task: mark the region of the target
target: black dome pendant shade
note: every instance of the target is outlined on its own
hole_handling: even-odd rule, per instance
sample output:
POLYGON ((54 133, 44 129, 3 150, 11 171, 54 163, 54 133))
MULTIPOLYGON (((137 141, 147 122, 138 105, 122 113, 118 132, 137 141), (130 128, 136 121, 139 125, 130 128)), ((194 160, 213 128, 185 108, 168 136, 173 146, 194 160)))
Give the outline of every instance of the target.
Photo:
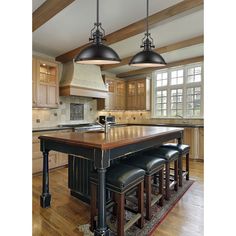
POLYGON ((132 58, 129 63, 129 65, 133 66, 142 67, 152 67, 165 66, 166 64, 165 60, 164 59, 161 55, 151 49, 156 47, 153 44, 153 39, 150 34, 149 32, 148 21, 148 14, 149 4, 149 0, 147 0, 147 9, 146 28, 146 32, 144 37, 142 40, 142 44, 140 47, 145 49, 134 56, 132 58))
POLYGON ((111 48, 103 44, 105 33, 104 29, 102 27, 100 22, 99 24, 99 0, 97 0, 97 21, 94 25, 94 27, 91 31, 91 35, 88 41, 92 41, 93 43, 81 51, 75 58, 75 62, 81 64, 93 64, 98 65, 109 64, 113 64, 120 63, 121 60, 116 52, 111 48))

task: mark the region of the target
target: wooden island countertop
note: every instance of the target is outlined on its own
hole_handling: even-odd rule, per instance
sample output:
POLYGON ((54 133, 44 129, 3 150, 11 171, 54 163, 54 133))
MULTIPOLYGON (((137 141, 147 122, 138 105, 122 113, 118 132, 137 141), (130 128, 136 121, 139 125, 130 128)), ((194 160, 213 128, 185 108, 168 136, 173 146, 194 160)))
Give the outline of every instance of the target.
POLYGON ((154 138, 163 137, 161 136, 171 134, 185 130, 183 128, 169 127, 145 126, 126 126, 124 127, 118 127, 110 128, 107 134, 102 131, 93 131, 82 133, 73 132, 65 133, 60 133, 40 136, 38 139, 55 141, 70 145, 77 145, 85 147, 98 148, 103 150, 115 148, 144 141, 154 138))

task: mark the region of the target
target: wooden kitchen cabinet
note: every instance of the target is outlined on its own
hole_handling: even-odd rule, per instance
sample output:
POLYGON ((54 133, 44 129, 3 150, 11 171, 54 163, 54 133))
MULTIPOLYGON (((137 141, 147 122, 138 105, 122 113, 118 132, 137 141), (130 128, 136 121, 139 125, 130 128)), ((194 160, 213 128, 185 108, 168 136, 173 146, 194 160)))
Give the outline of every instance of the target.
POLYGON ((126 98, 127 102, 126 107, 127 110, 150 110, 150 79, 148 78, 142 78, 144 79, 140 79, 127 81, 127 91, 126 98))
POLYGON ((198 160, 203 160, 204 158, 204 128, 200 128, 196 127, 197 128, 184 128, 184 138, 183 143, 186 144, 190 145, 190 158, 198 160))
POLYGON ((37 83, 37 78, 36 80, 37 76, 36 72, 37 70, 37 62, 36 58, 33 57, 32 60, 32 106, 33 108, 36 107, 37 103, 36 100, 37 102, 37 91, 36 87, 37 83))
POLYGON ((98 99, 97 102, 97 109, 100 110, 104 110, 102 109, 109 110, 125 110, 125 97, 126 91, 125 81, 111 78, 107 77, 104 77, 104 81, 106 84, 108 88, 108 97, 105 99, 98 99))
POLYGON ((116 94, 115 98, 116 102, 115 105, 115 109, 120 110, 124 110, 125 108, 125 97, 126 91, 125 82, 123 81, 116 81, 116 94))
POLYGON ((184 128, 184 137, 183 142, 184 144, 188 144, 190 147, 190 158, 195 158, 195 155, 194 155, 196 152, 195 147, 196 149, 195 144, 195 139, 194 132, 194 128, 184 128))
MULTIPOLYGON (((32 146, 32 173, 34 174, 42 172, 43 168, 43 156, 41 151, 40 150, 40 140, 37 138, 42 135, 55 133, 60 132, 70 132, 73 130, 69 129, 67 130, 54 131, 40 132, 35 132, 33 133, 32 146)), ((50 151, 49 154, 49 169, 53 169, 55 168, 64 166, 68 164, 68 155, 63 153, 52 151, 50 151)))
POLYGON ((204 128, 199 128, 199 157, 200 159, 204 159, 204 128))
POLYGON ((32 76, 33 96, 33 107, 36 108, 58 108, 59 104, 59 92, 58 71, 58 64, 33 57, 32 76))

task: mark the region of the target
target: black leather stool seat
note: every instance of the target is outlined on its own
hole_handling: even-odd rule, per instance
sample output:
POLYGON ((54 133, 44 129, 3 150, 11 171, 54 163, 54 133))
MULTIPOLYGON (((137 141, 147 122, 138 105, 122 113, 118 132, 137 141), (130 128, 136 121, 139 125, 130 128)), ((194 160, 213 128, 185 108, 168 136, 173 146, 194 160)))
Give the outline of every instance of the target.
POLYGON ((165 144, 164 143, 161 147, 170 149, 175 150, 177 150, 179 152, 180 156, 184 155, 188 153, 189 153, 190 149, 190 146, 185 144, 169 143, 165 144))
POLYGON ((146 171, 146 175, 151 175, 158 170, 158 168, 162 167, 165 163, 166 162, 163 158, 159 158, 155 156, 147 155, 145 155, 141 154, 141 155, 129 157, 124 160, 124 163, 126 163, 130 165, 135 166, 142 169, 146 171))
POLYGON ((177 159, 179 156, 179 152, 175 150, 173 150, 166 148, 161 147, 157 148, 146 151, 142 154, 147 155, 153 156, 157 158, 157 157, 162 158, 170 162, 171 161, 177 159))
MULTIPOLYGON (((136 167, 123 164, 120 164, 110 167, 106 173, 106 187, 110 189, 112 191, 118 192, 122 192, 136 184, 144 179, 145 171, 141 169, 136 167)), ((96 185, 98 181, 98 179, 97 172, 94 172, 90 173, 90 181, 95 183, 96 185)))

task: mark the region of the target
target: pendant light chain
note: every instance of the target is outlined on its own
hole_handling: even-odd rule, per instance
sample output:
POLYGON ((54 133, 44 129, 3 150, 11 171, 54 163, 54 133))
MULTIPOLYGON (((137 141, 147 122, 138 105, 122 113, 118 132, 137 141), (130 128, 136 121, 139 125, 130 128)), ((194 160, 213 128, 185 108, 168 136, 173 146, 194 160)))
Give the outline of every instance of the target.
POLYGON ((133 66, 144 67, 151 67, 162 66, 166 65, 166 63, 162 56, 156 52, 151 49, 156 47, 155 46, 153 43, 153 38, 152 38, 150 33, 149 32, 149 0, 146 0, 146 33, 145 31, 144 36, 142 39, 142 43, 140 47, 141 48, 143 48, 143 51, 140 52, 136 54, 136 55, 132 57, 129 63, 129 65, 133 66))
POLYGON ((99 0, 97 0, 97 28, 99 24, 99 0))
POLYGON ((147 36, 149 33, 149 25, 148 21, 149 11, 149 0, 147 0, 147 11, 146 24, 146 30, 147 36))

